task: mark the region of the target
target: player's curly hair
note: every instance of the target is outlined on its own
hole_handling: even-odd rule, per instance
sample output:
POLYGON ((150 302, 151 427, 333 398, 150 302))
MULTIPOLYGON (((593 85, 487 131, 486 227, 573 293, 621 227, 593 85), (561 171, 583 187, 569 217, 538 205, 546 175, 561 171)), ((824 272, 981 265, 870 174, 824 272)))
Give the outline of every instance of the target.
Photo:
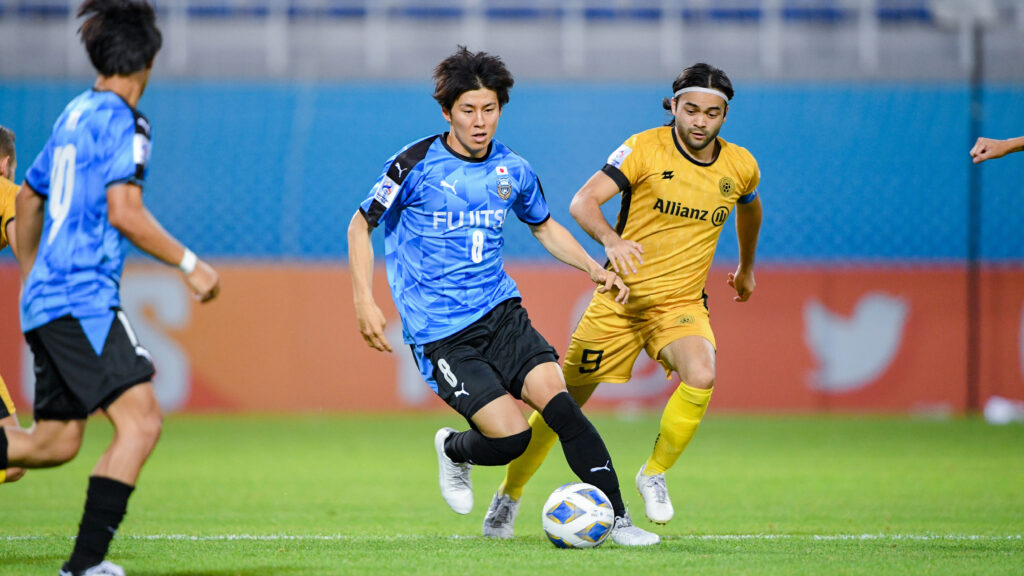
MULTIPOLYGON (((673 82, 672 89, 673 94, 681 89, 689 87, 696 87, 711 88, 723 92, 730 101, 734 95, 734 91, 731 81, 723 70, 705 63, 697 63, 685 69, 673 82)), ((672 97, 665 97, 662 103, 665 110, 672 111, 672 97)))
POLYGON ((459 45, 457 51, 437 65, 434 71, 435 89, 433 97, 444 110, 450 111, 456 100, 465 92, 485 88, 492 90, 497 94, 500 108, 508 103, 510 90, 514 83, 513 77, 500 57, 483 52, 470 52, 466 46, 459 45))
POLYGON ((77 17, 88 17, 79 30, 80 35, 94 67, 103 76, 128 75, 149 68, 162 45, 162 34, 156 25, 154 8, 145 0, 87 0, 78 8, 77 17))

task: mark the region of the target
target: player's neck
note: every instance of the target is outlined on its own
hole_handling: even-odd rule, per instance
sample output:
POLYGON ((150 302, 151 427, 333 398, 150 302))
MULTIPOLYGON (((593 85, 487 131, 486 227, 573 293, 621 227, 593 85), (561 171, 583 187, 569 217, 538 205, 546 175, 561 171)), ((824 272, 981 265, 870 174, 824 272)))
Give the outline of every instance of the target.
POLYGON ((125 76, 98 76, 93 88, 98 91, 107 91, 115 93, 128 103, 132 108, 136 108, 146 86, 146 78, 139 72, 125 76))

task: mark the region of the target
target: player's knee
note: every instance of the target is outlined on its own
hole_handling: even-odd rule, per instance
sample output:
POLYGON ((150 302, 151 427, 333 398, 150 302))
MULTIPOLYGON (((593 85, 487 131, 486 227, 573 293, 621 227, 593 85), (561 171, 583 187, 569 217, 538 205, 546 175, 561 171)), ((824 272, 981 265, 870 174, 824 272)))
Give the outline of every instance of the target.
POLYGON ((141 415, 134 423, 134 433, 139 440, 151 446, 155 445, 161 434, 163 417, 158 410, 141 415))
POLYGON ((519 457, 526 450, 532 436, 532 430, 528 428, 524 431, 513 435, 500 438, 489 438, 488 443, 491 447, 494 458, 495 465, 505 465, 519 457))
POLYGON ((694 388, 707 390, 713 388, 715 381, 715 372, 713 367, 701 367, 703 368, 691 369, 685 380, 686 385, 694 388))
POLYGON ((79 451, 81 446, 81 438, 74 435, 65 435, 58 438, 50 439, 45 439, 34 447, 33 458, 43 467, 57 466, 73 460, 79 451))

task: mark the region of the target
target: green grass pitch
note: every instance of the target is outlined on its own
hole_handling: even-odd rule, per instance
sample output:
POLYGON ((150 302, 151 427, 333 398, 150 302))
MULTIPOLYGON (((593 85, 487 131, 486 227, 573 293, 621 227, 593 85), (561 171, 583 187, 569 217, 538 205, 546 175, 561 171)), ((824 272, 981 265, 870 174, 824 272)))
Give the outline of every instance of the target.
MULTIPOLYGON (((931 420, 900 418, 741 416, 711 414, 668 479, 677 517, 665 527, 648 524, 632 482, 656 435, 658 415, 592 417, 609 446, 636 523, 662 534, 663 544, 650 549, 625 549, 609 543, 596 550, 558 550, 548 543, 540 530, 540 507, 550 490, 574 479, 557 447, 525 492, 514 541, 494 542, 480 537, 481 518, 503 473, 500 468, 475 468, 476 508, 464 517, 450 511, 438 493, 432 437, 440 425, 461 426, 456 415, 171 416, 160 444, 143 473, 109 557, 133 575, 227 575, 412 574, 421 575, 590 574, 1024 574, 1024 426, 991 427, 975 419, 931 420)), ((0 575, 55 575, 70 550, 82 509, 87 475, 111 435, 105 420, 91 421, 85 445, 75 462, 58 469, 33 471, 17 484, 0 486, 0 575)))

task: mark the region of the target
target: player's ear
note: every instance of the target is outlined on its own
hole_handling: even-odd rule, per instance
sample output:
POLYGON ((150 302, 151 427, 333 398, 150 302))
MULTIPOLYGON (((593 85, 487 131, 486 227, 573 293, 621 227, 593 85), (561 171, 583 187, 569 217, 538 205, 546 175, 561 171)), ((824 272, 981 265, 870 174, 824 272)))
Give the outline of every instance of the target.
POLYGON ((448 109, 442 106, 441 111, 442 109, 442 114, 446 122, 450 123, 452 122, 451 111, 448 109))
POLYGON ((0 176, 10 179, 13 179, 14 174, 9 174, 10 156, 2 156, 0 159, 0 176))

